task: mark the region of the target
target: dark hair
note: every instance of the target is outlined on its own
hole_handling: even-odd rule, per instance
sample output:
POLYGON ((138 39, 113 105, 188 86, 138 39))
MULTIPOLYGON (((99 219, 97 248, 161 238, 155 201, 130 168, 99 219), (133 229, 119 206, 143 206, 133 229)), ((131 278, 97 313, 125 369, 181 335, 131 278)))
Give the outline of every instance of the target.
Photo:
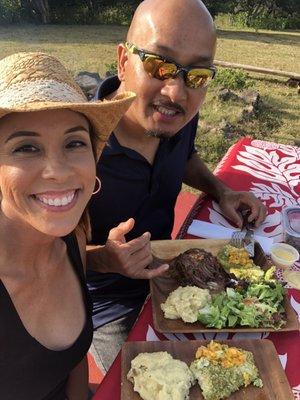
MULTIPOLYGON (((91 229, 90 218, 88 210, 88 207, 86 207, 79 221, 77 228, 83 230, 84 233, 88 241, 92 240, 91 239, 91 229)), ((89 131, 93 154, 94 155, 95 163, 97 163, 97 151, 99 144, 100 140, 96 132, 94 127, 91 122, 87 119, 89 126, 89 131)))

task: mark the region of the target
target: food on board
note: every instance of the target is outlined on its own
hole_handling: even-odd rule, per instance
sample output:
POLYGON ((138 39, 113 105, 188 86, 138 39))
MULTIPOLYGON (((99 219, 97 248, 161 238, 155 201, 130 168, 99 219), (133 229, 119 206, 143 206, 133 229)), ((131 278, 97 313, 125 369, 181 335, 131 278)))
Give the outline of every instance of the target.
POLYGON ((283 303, 285 290, 280 283, 269 284, 265 283, 260 283, 256 284, 250 284, 246 290, 238 291, 228 287, 226 291, 213 296, 212 303, 199 310, 198 320, 208 328, 213 327, 218 329, 229 328, 233 328, 237 326, 247 326, 253 328, 265 327, 264 328, 280 329, 286 325, 286 316, 283 303))
POLYGON ((174 259, 172 266, 172 275, 180 278, 184 282, 188 281, 187 277, 196 276, 197 282, 201 284, 201 288, 196 288, 199 285, 180 287, 170 293, 166 301, 160 305, 166 319, 181 319, 185 322, 192 323, 199 321, 207 328, 215 328, 220 329, 240 327, 280 329, 286 325, 286 315, 284 305, 285 288, 274 278, 274 266, 265 271, 254 263, 244 249, 238 249, 230 245, 226 245, 220 251, 218 255, 220 262, 231 273, 219 276, 219 272, 223 270, 216 261, 212 254, 200 249, 192 249, 187 251, 174 259), (213 279, 217 280, 215 285, 213 279), (175 273, 177 268, 179 272, 175 273))
POLYGON ((178 283, 184 286, 188 285, 193 286, 197 286, 204 289, 209 289, 215 292, 223 291, 230 278, 229 276, 220 265, 217 259, 210 253, 202 249, 193 248, 186 251, 175 258, 170 263, 169 274, 178 281, 178 283))
POLYGON ((218 253, 217 258, 219 262, 228 273, 233 274, 236 278, 246 280, 250 282, 257 282, 274 280, 275 267, 272 267, 265 271, 259 266, 255 265, 253 260, 250 257, 247 251, 243 248, 237 248, 233 246, 229 245, 225 245, 218 253))
POLYGON ((138 392, 142 400, 188 400, 190 388, 195 384, 199 384, 203 396, 205 400, 219 400, 227 398, 233 393, 252 384, 259 388, 263 387, 263 383, 259 375, 259 371, 255 364, 253 354, 241 348, 233 347, 213 341, 212 341, 205 346, 201 346, 196 350, 195 359, 191 362, 190 367, 184 362, 174 358, 166 351, 143 353, 138 354, 131 362, 131 368, 127 374, 127 378, 133 385, 134 392, 138 392))
POLYGON ((254 358, 252 353, 242 349, 211 341, 208 345, 199 347, 196 353, 196 360, 193 361, 190 368, 198 382, 202 391, 203 396, 205 400, 219 400, 227 398, 242 387, 246 387, 252 383, 258 387, 262 387, 263 383, 259 376, 259 372, 254 362, 254 358))
POLYGON ((161 309, 163 310, 165 318, 172 319, 177 319, 181 318, 185 322, 192 323, 197 321, 199 312, 203 307, 205 307, 212 302, 211 296, 208 290, 199 288, 195 286, 188 286, 182 287, 180 286, 170 294, 167 299, 165 303, 161 304, 161 309))
POLYGON ((188 400, 190 387, 194 384, 194 377, 187 364, 182 361, 174 359, 168 352, 156 352, 152 353, 139 353, 131 362, 131 368, 126 377, 134 384, 134 391, 138 392, 143 400, 188 400))

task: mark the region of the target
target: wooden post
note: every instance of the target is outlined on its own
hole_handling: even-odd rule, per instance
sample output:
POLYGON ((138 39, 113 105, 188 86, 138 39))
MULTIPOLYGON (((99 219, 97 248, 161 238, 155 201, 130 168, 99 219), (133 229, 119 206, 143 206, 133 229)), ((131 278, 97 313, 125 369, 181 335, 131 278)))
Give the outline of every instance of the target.
POLYGON ((296 73, 291 72, 268 69, 260 67, 256 67, 248 65, 227 62, 223 61, 215 60, 214 63, 217 66, 225 67, 227 68, 242 69, 248 71, 265 74, 281 76, 286 77, 288 77, 294 80, 300 81, 300 75, 296 73))

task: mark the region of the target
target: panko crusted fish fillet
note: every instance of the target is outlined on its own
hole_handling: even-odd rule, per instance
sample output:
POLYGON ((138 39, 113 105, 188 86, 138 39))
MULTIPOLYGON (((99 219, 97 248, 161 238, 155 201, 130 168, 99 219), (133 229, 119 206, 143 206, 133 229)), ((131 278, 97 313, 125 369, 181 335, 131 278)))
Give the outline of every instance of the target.
POLYGON ((259 376, 258 370, 255 365, 252 353, 236 347, 230 347, 224 344, 217 343, 212 341, 206 346, 201 346, 196 353, 196 360, 192 362, 190 368, 198 382, 202 391, 203 396, 205 400, 218 400, 225 399, 233 393, 244 387, 248 386, 252 383, 258 387, 262 387, 262 382, 259 376))
POLYGON ((138 392, 143 400, 189 400, 189 390, 195 380, 193 375, 186 364, 182 361, 174 359, 172 357, 168 352, 155 352, 153 353, 141 353, 131 361, 131 368, 126 377, 134 384, 134 391, 138 392))

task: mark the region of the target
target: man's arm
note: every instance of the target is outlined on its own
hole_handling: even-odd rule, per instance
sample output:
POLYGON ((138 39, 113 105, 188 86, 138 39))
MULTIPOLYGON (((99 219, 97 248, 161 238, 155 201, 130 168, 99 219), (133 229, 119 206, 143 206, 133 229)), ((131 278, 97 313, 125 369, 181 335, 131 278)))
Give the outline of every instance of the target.
POLYGON ((87 251, 86 255, 87 259, 87 268, 93 270, 104 273, 109 272, 118 273, 131 278, 138 279, 149 279, 161 275, 168 269, 168 265, 164 264, 155 269, 149 269, 147 268, 153 259, 151 252, 150 239, 150 234, 148 231, 139 237, 128 242, 126 242, 125 235, 134 227, 134 221, 132 218, 124 222, 120 223, 117 227, 112 229, 109 234, 108 239, 105 246, 87 246, 87 251))
POLYGON ((187 163, 185 171, 184 179, 184 183, 194 188, 202 191, 211 196, 218 202, 222 196, 225 190, 231 190, 224 184, 209 170, 204 162, 200 158, 197 153, 193 153, 187 163))
POLYGON ((255 226, 257 227, 262 223, 266 216, 266 208, 264 204, 250 192, 242 191, 234 191, 227 186, 215 176, 211 173, 205 164, 200 158, 197 153, 194 153, 188 161, 187 164, 184 177, 184 183, 190 186, 200 190, 212 196, 219 204, 220 208, 227 217, 240 227, 242 226, 242 218, 238 211, 239 209, 250 208, 251 212, 248 218, 249 222, 255 221, 255 226))

